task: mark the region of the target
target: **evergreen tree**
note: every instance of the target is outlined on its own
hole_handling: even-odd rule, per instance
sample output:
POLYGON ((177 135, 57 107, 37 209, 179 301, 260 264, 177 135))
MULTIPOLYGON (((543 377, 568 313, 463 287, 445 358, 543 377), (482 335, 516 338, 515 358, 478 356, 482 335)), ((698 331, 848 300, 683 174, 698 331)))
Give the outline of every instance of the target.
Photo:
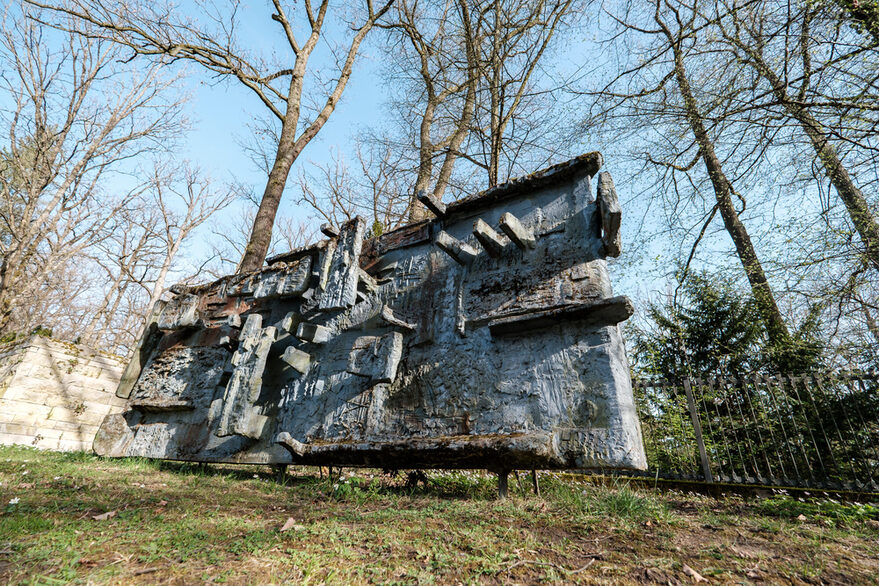
POLYGON ((722 376, 739 377, 759 372, 770 373, 792 373, 812 370, 820 366, 822 346, 815 335, 817 328, 817 311, 812 311, 794 335, 781 347, 770 343, 753 297, 723 277, 703 273, 689 275, 680 288, 677 299, 664 304, 651 304, 647 311, 651 324, 645 328, 634 328, 635 374, 645 377, 654 377, 678 380, 688 376, 699 378, 722 376))

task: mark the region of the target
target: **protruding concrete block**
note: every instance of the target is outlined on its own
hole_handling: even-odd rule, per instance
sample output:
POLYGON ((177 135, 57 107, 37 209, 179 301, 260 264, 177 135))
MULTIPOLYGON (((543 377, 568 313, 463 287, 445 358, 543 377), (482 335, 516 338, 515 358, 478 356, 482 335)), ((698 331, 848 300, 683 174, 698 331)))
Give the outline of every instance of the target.
POLYGON ((178 411, 188 411, 194 409, 194 404, 190 401, 162 398, 157 399, 143 400, 132 400, 127 404, 130 408, 138 411, 156 413, 178 411))
POLYGON ((258 439, 261 429, 256 429, 251 423, 252 409, 262 386, 262 377, 269 351, 276 338, 276 330, 273 326, 261 328, 261 315, 252 313, 248 318, 242 331, 241 343, 235 354, 237 357, 236 366, 226 387, 223 400, 223 406, 215 434, 220 438, 235 434, 258 439))
POLYGON ((298 326, 300 319, 300 315, 294 312, 289 312, 276 325, 279 331, 293 334, 298 326))
POLYGON ((327 223, 320 225, 320 231, 325 235, 331 238, 335 238, 339 236, 340 232, 339 228, 327 223))
POLYGON ((512 214, 508 212, 503 214, 500 220, 500 227, 505 234, 521 249, 533 249, 536 245, 536 241, 533 232, 524 227, 518 219, 512 214))
POLYGON ((330 340, 332 336, 331 331, 326 327, 314 324, 304 322, 299 324, 296 335, 301 340, 317 344, 323 344, 330 340))
POLYGON ((281 357, 284 361, 299 372, 303 374, 306 372, 311 361, 311 356, 307 353, 300 350, 292 346, 288 346, 281 357))
POLYGON ((420 190, 416 195, 417 199, 435 215, 441 218, 446 215, 447 206, 442 202, 432 197, 422 190, 420 190))
POLYGON ((239 337, 240 345, 244 350, 249 350, 255 347, 261 338, 262 328, 262 315, 254 313, 248 315, 239 337))
POLYGON ((501 255, 505 246, 500 235, 485 222, 481 219, 477 219, 474 223, 473 228, 474 235, 486 251, 492 257, 497 257, 501 255))
POLYGON ((326 274, 321 276, 321 295, 318 306, 322 310, 338 310, 353 306, 357 298, 357 288, 360 270, 359 263, 359 256, 361 252, 365 221, 359 216, 342 226, 335 248, 327 256, 326 274))
POLYGON ((380 315, 384 321, 391 325, 400 327, 412 331, 416 329, 415 325, 400 319, 395 316, 392 309, 385 304, 382 308, 380 315))
POLYGON ((470 264, 478 255, 478 251, 469 245, 456 239, 444 231, 440 231, 436 238, 436 245, 442 250, 451 256, 458 263, 464 265, 470 264))
POLYGON ((605 254, 611 257, 618 257, 621 252, 621 238, 620 234, 621 210, 613 181, 609 172, 601 172, 599 176, 597 191, 597 200, 600 210, 602 229, 602 242, 605 254))
POLYGON ((576 321, 583 325, 603 327, 617 324, 627 319, 634 313, 634 309, 629 299, 624 295, 590 302, 574 304, 516 315, 500 316, 488 321, 488 327, 493 335, 506 335, 527 332, 533 332, 540 328, 547 327, 561 323, 568 323, 576 321))
POLYGON ((272 421, 268 416, 252 412, 247 416, 247 420, 243 428, 245 431, 241 435, 255 439, 261 438, 267 428, 272 421))
POLYGON ((375 291, 378 287, 376 280, 362 269, 359 269, 359 287, 367 293, 371 293, 375 291))
POLYGON ((398 366, 402 355, 403 337, 399 332, 392 332, 380 337, 374 336, 363 336, 356 339, 349 357, 347 371, 353 374, 369 377, 371 383, 390 383, 395 380, 398 366))

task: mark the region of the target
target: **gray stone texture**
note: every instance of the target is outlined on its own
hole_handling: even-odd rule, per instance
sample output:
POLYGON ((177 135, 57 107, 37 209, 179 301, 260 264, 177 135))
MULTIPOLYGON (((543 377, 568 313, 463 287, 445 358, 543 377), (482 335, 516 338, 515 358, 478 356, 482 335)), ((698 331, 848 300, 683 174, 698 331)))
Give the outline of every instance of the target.
POLYGON ((365 222, 359 218, 327 233, 331 238, 271 259, 263 271, 180 290, 157 319, 159 334, 143 340, 143 366, 124 414, 108 416, 94 445, 99 453, 208 461, 421 467, 542 468, 616 467, 642 469, 646 467, 620 324, 634 311, 627 298, 613 296, 605 259, 618 242, 619 208, 610 176, 601 179, 595 197, 592 180, 601 164, 601 155, 595 152, 436 209, 437 216, 364 241, 365 222))
POLYGON ((601 217, 602 231, 602 242, 604 246, 604 252, 606 256, 617 257, 621 254, 621 242, 620 227, 622 214, 613 180, 609 172, 601 172, 599 176, 597 191, 597 199, 601 217))

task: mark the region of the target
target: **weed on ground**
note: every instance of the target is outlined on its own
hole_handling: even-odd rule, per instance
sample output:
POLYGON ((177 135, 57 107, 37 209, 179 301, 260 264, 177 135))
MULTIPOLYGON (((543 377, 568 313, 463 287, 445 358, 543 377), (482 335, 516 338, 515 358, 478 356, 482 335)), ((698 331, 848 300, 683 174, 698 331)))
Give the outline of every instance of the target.
POLYGON ((0 447, 0 581, 7 583, 354 583, 532 583, 541 581, 590 584, 649 583, 733 583, 832 584, 875 583, 879 574, 879 509, 876 505, 841 502, 827 498, 798 499, 784 494, 755 500, 736 496, 717 498, 675 491, 659 492, 614 480, 595 482, 549 473, 540 474, 541 496, 532 495, 530 477, 510 477, 510 498, 498 501, 494 477, 481 472, 430 472, 406 475, 347 469, 329 479, 315 467, 290 467, 282 485, 270 467, 185 464, 134 459, 109 460, 82 453, 59 454, 18 447, 0 447))

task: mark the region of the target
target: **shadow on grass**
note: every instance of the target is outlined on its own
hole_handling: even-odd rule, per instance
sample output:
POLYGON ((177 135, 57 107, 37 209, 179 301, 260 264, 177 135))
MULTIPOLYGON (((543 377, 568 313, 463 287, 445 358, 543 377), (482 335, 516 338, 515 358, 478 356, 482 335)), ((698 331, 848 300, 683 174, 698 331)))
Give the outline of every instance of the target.
POLYGON ((281 478, 276 467, 268 465, 250 465, 211 463, 199 463, 163 460, 153 461, 154 469, 180 476, 219 477, 242 481, 257 479, 274 483, 291 489, 310 488, 324 492, 335 498, 378 496, 417 497, 451 499, 492 499, 497 496, 496 477, 480 471, 382 471, 366 468, 333 468, 334 473, 331 477, 320 472, 318 467, 290 465, 285 475, 281 478))

